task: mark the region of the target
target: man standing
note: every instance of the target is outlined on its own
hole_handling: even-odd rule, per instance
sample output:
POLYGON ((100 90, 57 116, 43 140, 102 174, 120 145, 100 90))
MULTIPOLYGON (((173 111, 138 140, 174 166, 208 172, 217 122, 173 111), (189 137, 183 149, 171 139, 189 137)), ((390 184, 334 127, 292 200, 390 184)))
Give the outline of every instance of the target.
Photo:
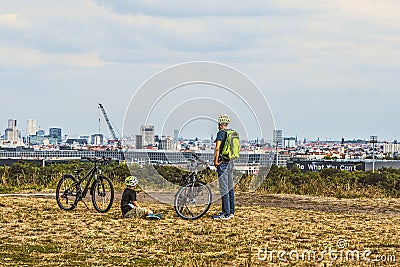
POLYGON ((220 192, 222 199, 222 212, 219 212, 217 215, 213 216, 213 219, 222 220, 229 220, 233 218, 235 210, 233 177, 234 165, 233 161, 222 157, 222 151, 226 142, 227 134, 226 130, 230 121, 230 117, 226 114, 221 114, 218 119, 218 126, 219 130, 217 134, 214 157, 214 164, 217 169, 219 185, 220 192))

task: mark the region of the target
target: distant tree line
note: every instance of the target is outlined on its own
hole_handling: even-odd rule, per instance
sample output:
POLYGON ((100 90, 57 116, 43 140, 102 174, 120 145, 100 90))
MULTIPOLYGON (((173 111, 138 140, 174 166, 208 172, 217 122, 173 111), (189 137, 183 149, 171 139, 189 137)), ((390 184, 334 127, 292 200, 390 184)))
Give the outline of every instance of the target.
MULTIPOLYGON (((319 172, 302 172, 297 166, 290 169, 273 165, 269 168, 261 167, 259 173, 264 179, 257 191, 265 193, 276 193, 342 197, 346 198, 365 197, 400 197, 400 169, 383 168, 373 173, 369 171, 357 171, 351 172, 335 169, 324 169, 319 172)), ((76 169, 83 168, 88 170, 93 166, 90 162, 72 161, 66 164, 53 164, 42 167, 35 164, 20 161, 12 166, 0 166, 0 192, 12 192, 26 190, 42 191, 47 190, 54 190, 58 181, 64 174, 71 173, 76 169)), ((160 175, 173 184, 182 184, 188 172, 172 166, 150 166, 144 167, 132 166, 131 170, 136 176, 143 177, 149 183, 156 180, 160 175)), ((101 167, 104 175, 112 180, 117 189, 122 189, 124 185, 124 178, 132 174, 126 164, 121 164, 116 161, 101 167)), ((241 178, 235 189, 241 191, 247 191, 253 175, 241 175, 241 178)), ((217 179, 216 171, 204 170, 199 173, 206 183, 217 179)))
MULTIPOLYGON (((33 163, 20 161, 10 166, 0 166, 0 192, 5 192, 23 190, 34 190, 55 189, 57 183, 61 178, 65 174, 74 172, 74 170, 82 168, 88 170, 92 167, 92 163, 77 161, 71 161, 66 164, 51 164, 43 167, 33 163)), ((114 183, 120 184, 129 173, 129 171, 126 165, 119 164, 116 162, 112 162, 109 164, 101 167, 104 175, 112 179, 114 183)))
MULTIPOLYGON (((279 167, 272 165, 269 171, 265 168, 261 168, 259 175, 265 177, 261 185, 258 189, 259 192, 309 195, 324 196, 331 196, 341 198, 372 197, 400 197, 400 170, 391 168, 382 168, 374 173, 371 171, 356 171, 352 172, 336 169, 324 169, 318 172, 302 172, 299 168, 294 166, 291 170, 284 167, 279 167)), ((252 176, 242 178, 237 186, 243 189, 247 189, 252 176)))

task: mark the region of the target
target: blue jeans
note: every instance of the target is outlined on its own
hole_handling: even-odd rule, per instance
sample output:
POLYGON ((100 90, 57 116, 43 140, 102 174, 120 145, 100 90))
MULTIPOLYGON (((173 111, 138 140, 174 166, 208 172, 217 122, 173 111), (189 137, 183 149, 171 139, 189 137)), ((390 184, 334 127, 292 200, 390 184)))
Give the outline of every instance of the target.
POLYGON ((233 173, 234 169, 234 165, 233 161, 229 161, 231 162, 224 162, 220 165, 217 168, 218 178, 219 184, 219 188, 222 199, 222 211, 225 215, 234 214, 235 210, 234 194, 233 173))

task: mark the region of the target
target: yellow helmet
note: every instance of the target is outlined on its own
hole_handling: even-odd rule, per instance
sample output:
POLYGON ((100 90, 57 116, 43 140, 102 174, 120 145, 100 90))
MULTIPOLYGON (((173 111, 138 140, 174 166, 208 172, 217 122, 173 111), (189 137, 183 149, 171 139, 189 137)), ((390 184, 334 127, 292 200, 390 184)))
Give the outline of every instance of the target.
POLYGON ((226 114, 221 114, 218 119, 218 124, 229 124, 230 122, 230 117, 226 114))
POLYGON ((138 179, 134 176, 128 176, 125 180, 126 185, 128 186, 132 186, 132 187, 137 185, 138 183, 138 179))

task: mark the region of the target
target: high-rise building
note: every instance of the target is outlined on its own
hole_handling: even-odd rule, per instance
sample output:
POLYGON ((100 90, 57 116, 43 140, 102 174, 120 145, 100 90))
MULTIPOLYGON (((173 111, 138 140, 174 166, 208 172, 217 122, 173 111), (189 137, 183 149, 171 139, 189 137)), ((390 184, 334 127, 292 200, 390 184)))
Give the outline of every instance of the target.
POLYGON ((8 129, 16 129, 17 125, 17 120, 13 119, 9 119, 8 122, 8 129))
POLYGON ((8 122, 8 127, 5 131, 5 141, 14 142, 18 142, 18 135, 19 137, 18 131, 16 127, 17 127, 17 120, 11 119, 9 119, 8 122))
POLYGON ((95 145, 99 146, 97 145, 102 145, 104 142, 104 138, 103 134, 93 134, 91 137, 91 144, 95 145))
POLYGON ((135 138, 135 148, 138 149, 142 149, 143 147, 143 139, 142 135, 136 135, 135 138))
POLYGON ((15 132, 11 129, 7 128, 5 131, 5 135, 4 137, 5 141, 12 142, 16 141, 16 139, 15 132))
POLYGON ((143 142, 142 140, 143 145, 148 146, 146 145, 154 144, 155 139, 154 126, 152 125, 142 125, 140 129, 140 134, 142 137, 143 142))
POLYGON ((59 143, 62 141, 62 129, 60 128, 50 128, 49 131, 49 136, 55 138, 56 138, 59 143))
POLYGON ((27 136, 32 136, 37 134, 36 120, 34 119, 28 119, 27 122, 27 136))
POLYGON ((174 136, 173 141, 177 141, 179 137, 179 130, 175 129, 174 132, 174 136))
POLYGON ((173 148, 173 142, 171 137, 169 136, 162 136, 162 137, 159 144, 159 148, 165 150, 172 150, 173 148))
POLYGON ((276 130, 278 129, 274 130, 273 131, 273 140, 274 146, 281 148, 282 148, 283 144, 283 139, 282 130, 276 130))

